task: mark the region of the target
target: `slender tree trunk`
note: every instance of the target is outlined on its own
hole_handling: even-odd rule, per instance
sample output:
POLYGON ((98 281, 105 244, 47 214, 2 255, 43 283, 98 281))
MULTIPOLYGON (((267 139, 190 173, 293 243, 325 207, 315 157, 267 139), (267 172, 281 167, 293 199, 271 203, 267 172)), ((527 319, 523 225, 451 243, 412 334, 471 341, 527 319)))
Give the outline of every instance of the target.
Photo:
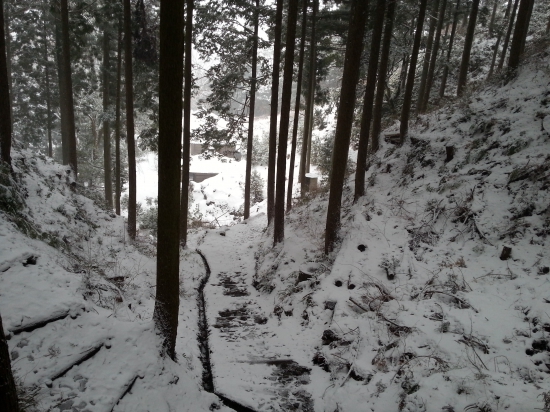
MULTIPOLYGON (((19 410, 17 393, 15 383, 12 372, 9 350, 4 332, 2 323, 2 319, 0 316, 0 410, 7 412, 18 412, 19 410)), ((5 60, 5 52, 3 44, 4 40, 0 40, 0 48, 2 53, 1 60, 5 60)), ((7 81, 2 81, 2 87, 7 81)), ((1 34, 3 35, 3 23, 2 26, 1 34)), ((2 5, 2 0, 0 0, 0 9, 2 5)), ((7 91, 7 84, 5 84, 6 88, 7 91)), ((0 67, 5 64, 4 62, 0 67)))
POLYGON ((548 19, 546 30, 546 34, 550 33, 550 16, 548 19))
POLYGON ((305 41, 307 33, 307 14, 308 0, 302 0, 303 5, 302 12, 302 29, 301 33, 299 57, 296 94, 296 100, 294 114, 291 149, 291 154, 289 170, 287 197, 287 213, 292 209, 292 199, 293 185, 297 140, 299 117, 300 112, 301 94, 304 61, 305 47, 305 41))
POLYGON ((49 67, 49 59, 48 48, 46 16, 47 10, 47 6, 45 6, 43 16, 43 40, 44 52, 45 84, 46 98, 47 120, 47 139, 48 137, 47 152, 49 157, 53 157, 52 129, 51 108, 50 80, 49 67))
POLYGON ((67 122, 67 115, 66 111, 67 105, 67 93, 64 80, 65 76, 64 71, 63 59, 62 42, 61 19, 59 0, 56 0, 54 4, 55 36, 55 46, 57 71, 58 77, 59 95, 60 124, 62 143, 62 165, 69 165, 69 150, 67 122))
POLYGON ((451 56, 452 51, 454 43, 454 38, 455 38, 458 21, 460 4, 460 0, 457 0, 456 6, 455 8, 454 15, 447 53, 445 66, 443 71, 440 89, 439 92, 439 97, 442 98, 444 97, 448 75, 451 56))
POLYGON ((269 226, 274 216, 275 198, 275 176, 276 162, 277 140, 277 126, 278 104, 279 82, 279 70, 281 55, 281 40, 282 24, 283 0, 277 0, 276 5, 275 32, 272 76, 271 97, 270 122, 269 139, 268 168, 267 191, 267 210, 268 224, 269 226))
POLYGON ((471 49, 473 42, 475 31, 480 0, 473 0, 472 4, 471 13, 469 18, 469 22, 464 46, 460 68, 459 78, 458 79, 457 96, 461 96, 467 83, 468 72, 470 59, 471 49))
POLYGON ((505 39, 503 44, 503 48, 501 56, 499 62, 498 66, 498 70, 501 70, 503 67, 507 52, 508 46, 513 28, 519 0, 515 0, 510 19, 505 39))
POLYGON ((425 93, 421 101, 421 106, 420 111, 424 113, 427 109, 431 92, 431 89, 433 85, 436 65, 437 65, 437 59, 439 51, 441 35, 446 10, 447 0, 442 0, 441 7, 439 13, 438 20, 432 54, 428 72, 427 76, 425 93))
POLYGON ((69 164, 73 170, 75 181, 78 176, 77 153, 77 148, 73 99, 71 66, 70 51, 68 0, 61 0, 61 23, 62 45, 63 82, 66 95, 64 102, 66 105, 65 111, 66 115, 66 121, 69 164))
POLYGON ((279 127, 279 137, 277 157, 277 172, 274 223, 274 245, 284 241, 284 217, 285 195, 286 159, 288 138, 289 120, 291 105, 294 56, 298 4, 298 0, 289 0, 288 5, 288 13, 283 80, 282 98, 281 101, 281 115, 279 127))
POLYGON ((432 53, 433 46, 434 42, 435 31, 437 23, 437 18, 439 7, 440 0, 433 0, 432 7, 430 14, 431 15, 430 22, 429 33, 424 58, 422 71, 418 95, 416 111, 418 113, 423 111, 423 102, 425 94, 427 80, 428 74, 432 53))
POLYGON ((378 85, 377 85, 373 117, 371 152, 374 153, 379 150, 379 137, 381 132, 382 110, 384 98, 384 93, 388 69, 389 57, 391 49, 391 41, 396 8, 397 4, 397 0, 390 0, 388 3, 385 19, 384 38, 383 36, 378 81, 378 85))
POLYGON ((184 117, 183 136, 183 150, 182 173, 181 191, 180 214, 180 245, 185 248, 187 241, 188 218, 189 200, 189 174, 190 152, 191 130, 191 105, 192 83, 192 44, 193 22, 194 0, 186 0, 186 4, 185 41, 184 81, 183 102, 184 117))
POLYGON ((6 37, 5 35, 6 60, 8 80, 9 93, 10 99, 10 117, 13 125, 13 120, 14 96, 13 92, 12 69, 12 62, 10 26, 11 19, 10 10, 11 5, 9 0, 5 2, 5 29, 6 37))
MULTIPOLYGON (((12 126, 10 110, 10 99, 6 49, 6 36, 4 30, 4 8, 1 0, 0 1, 0 149, 1 161, 11 165, 12 126)), ((8 356, 8 367, 9 365, 9 354, 8 356)))
POLYGON ((330 253, 334 249, 340 224, 340 217, 341 203, 352 128, 356 96, 356 88, 359 77, 361 53, 363 48, 363 40, 369 4, 368 0, 352 0, 350 13, 350 17, 345 56, 339 105, 337 116, 337 120, 330 178, 330 190, 325 233, 325 254, 330 253))
POLYGON ((257 76, 257 62, 258 40, 258 27, 259 23, 258 19, 259 9, 259 0, 256 0, 254 15, 254 29, 252 51, 252 68, 250 90, 249 123, 247 141, 247 159, 245 177, 244 219, 248 219, 250 215, 250 205, 251 201, 250 197, 251 177, 252 160, 253 142, 254 126, 255 108, 257 76))
POLYGON ((468 17, 470 13, 471 5, 468 1, 466 1, 465 6, 465 10, 463 16, 462 24, 462 28, 464 28, 467 26, 468 22, 468 17))
POLYGON ((403 90, 406 86, 408 63, 411 55, 405 54, 403 58, 401 71, 400 76, 400 84, 399 88, 403 90))
POLYGON ((495 21, 497 9, 499 1, 500 0, 494 0, 493 3, 493 8, 489 25, 489 37, 492 37, 493 35, 495 21))
POLYGON ((116 91, 115 114, 115 208, 117 216, 121 214, 121 156, 120 147, 121 125, 121 89, 122 67, 122 19, 119 19, 117 45, 117 76, 116 91))
MULTIPOLYGON (((503 32, 503 28, 501 25, 498 30, 497 40, 495 44, 490 69, 488 74, 487 79, 491 78, 493 74, 495 65, 496 63, 496 59, 498 55, 500 43, 502 39, 503 32)), ((512 4, 512 0, 509 0, 508 3, 504 18, 504 21, 506 21, 510 13, 512 4)))
POLYGON ((304 123, 299 171, 299 177, 298 181, 301 185, 301 197, 303 197, 308 190, 308 183, 305 176, 309 169, 307 166, 310 151, 311 139, 310 139, 313 121, 313 111, 316 80, 316 23, 318 7, 318 0, 313 0, 313 4, 311 30, 308 82, 307 91, 306 106, 304 110, 304 123))
POLYGON ((403 143, 408 133, 408 124, 410 115, 416 68, 423 28, 427 5, 427 0, 421 0, 420 5, 415 35, 414 39, 413 48, 411 55, 407 80, 402 108, 400 123, 400 142, 403 143))
MULTIPOLYGON (((131 239, 135 239, 137 231, 136 200, 136 168, 135 147, 134 124, 133 83, 132 52, 132 36, 131 7, 130 0, 124 0, 124 44, 125 66, 125 84, 126 106, 126 127, 127 139, 129 186, 128 215, 128 232, 131 239)), ((178 178, 180 173, 178 172, 178 178)))
POLYGON ((521 49, 520 53, 521 57, 523 55, 525 51, 525 47, 526 39, 529 29, 530 20, 531 18, 534 5, 534 0, 530 0, 529 7, 526 19, 526 23, 523 37, 522 38, 521 49))
POLYGON ((517 69, 519 65, 522 54, 522 45, 526 36, 529 23, 529 11, 531 0, 521 0, 519 6, 516 23, 510 49, 510 56, 508 66, 511 69, 517 69))
POLYGON ((103 47, 103 107, 104 117, 103 124, 104 166, 104 188, 106 205, 111 210, 113 206, 112 176, 111 173, 111 148, 109 120, 107 115, 109 111, 109 95, 110 91, 109 78, 110 63, 109 58, 110 51, 109 44, 110 39, 107 29, 104 30, 103 47))
POLYGON ((182 107, 183 60, 183 26, 184 0, 162 0, 160 4, 160 51, 159 74, 159 96, 158 203, 157 281, 154 317, 156 327, 161 333, 164 353, 174 360, 178 322, 179 302, 179 243, 180 185, 180 176, 182 121, 181 123, 182 107))
POLYGON ((373 111, 373 106, 376 84, 379 57, 383 28, 386 0, 377 0, 377 4, 374 16, 374 20, 369 58, 368 68, 361 121, 355 178, 355 184, 354 201, 356 201, 365 194, 365 177, 367 153, 370 134, 370 130, 373 111))

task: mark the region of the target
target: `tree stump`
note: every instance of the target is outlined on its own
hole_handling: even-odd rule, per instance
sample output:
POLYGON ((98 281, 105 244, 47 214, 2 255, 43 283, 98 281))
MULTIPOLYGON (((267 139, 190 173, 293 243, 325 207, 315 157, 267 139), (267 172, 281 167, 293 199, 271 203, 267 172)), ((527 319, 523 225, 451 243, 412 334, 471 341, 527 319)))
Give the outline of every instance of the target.
POLYGON ((502 260, 507 260, 510 258, 512 250, 510 247, 504 246, 501 253, 500 258, 502 260))
POLYGON ((446 158, 445 163, 447 163, 454 159, 455 150, 454 146, 446 146, 446 158))

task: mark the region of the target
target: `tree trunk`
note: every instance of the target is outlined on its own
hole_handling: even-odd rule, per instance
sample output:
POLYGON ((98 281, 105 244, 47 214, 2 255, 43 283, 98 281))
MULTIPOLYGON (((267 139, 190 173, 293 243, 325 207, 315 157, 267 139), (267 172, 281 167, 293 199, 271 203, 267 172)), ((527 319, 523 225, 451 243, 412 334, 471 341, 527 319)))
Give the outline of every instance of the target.
POLYGON ((257 54, 258 50, 259 0, 256 0, 254 15, 254 29, 252 51, 252 68, 250 90, 249 123, 247 141, 247 159, 245 177, 244 214, 244 219, 248 219, 250 215, 250 201, 251 174, 252 162, 253 140, 255 109, 257 74, 257 54))
MULTIPOLYGON (((12 372, 9 351, 2 323, 2 319, 0 315, 0 410, 7 412, 18 412, 19 410, 17 393, 15 383, 12 372)), ((4 36, 0 41, 0 47, 2 54, 1 59, 4 60, 5 56, 5 51, 3 45, 4 36)), ((3 24, 0 32, 3 36, 3 24)), ((2 0, 0 0, 0 9, 2 5, 2 0)), ((2 81, 2 85, 4 86, 4 81, 2 81)))
POLYGON ((116 214, 120 216, 121 212, 121 165, 120 140, 121 130, 121 94, 122 62, 122 19, 119 19, 117 45, 117 76, 116 91, 115 114, 115 191, 115 206, 116 214))
POLYGON ((299 171, 299 177, 298 181, 301 185, 301 197, 304 197, 309 188, 305 176, 309 169, 307 165, 310 151, 311 140, 310 139, 313 121, 313 111, 315 91, 316 81, 316 25, 317 13, 319 4, 318 0, 313 0, 313 4, 311 28, 310 54, 309 59, 309 67, 307 93, 306 104, 304 111, 304 123, 299 171))
MULTIPOLYGON (((498 30, 497 40, 495 44, 490 69, 488 74, 487 79, 491 78, 493 74, 497 56, 499 51, 499 46, 502 39, 503 32, 503 28, 501 25, 498 30)), ((512 0, 509 0, 508 3, 504 18, 504 21, 506 21, 510 13, 512 4, 512 0)))
POLYGON ((410 114, 415 76, 417 62, 426 11, 427 5, 427 0, 421 0, 420 5, 417 23, 417 26, 414 39, 413 48, 410 59, 409 68, 403 102, 400 123, 400 143, 403 143, 408 133, 408 125, 410 114))
POLYGON ((287 197, 287 213, 292 209, 292 199, 293 185, 297 139, 298 127, 300 110, 301 96, 301 92, 303 72, 305 48, 305 41, 307 33, 307 14, 308 0, 303 0, 302 17, 302 29, 301 33, 299 57, 296 94, 296 100, 294 114, 291 149, 291 154, 289 170, 287 197))
POLYGON ((427 80, 431 58, 434 41, 435 31, 437 24, 437 18, 439 7, 439 0, 433 0, 432 7, 430 14, 431 14, 429 32, 424 58, 423 65, 418 94, 416 111, 419 113, 423 111, 423 104, 425 93, 427 80))
POLYGON ((78 176, 77 153, 77 148, 73 99, 71 66, 70 51, 68 0, 61 0, 61 23, 62 45, 63 80, 66 97, 63 102, 66 106, 64 111, 66 115, 65 121, 66 123, 68 150, 68 163, 71 167, 74 173, 74 179, 76 180, 78 176))
POLYGON ((337 120, 330 178, 330 190, 325 233, 325 254, 330 253, 334 249, 340 224, 341 201, 345 177, 353 121, 356 96, 356 88, 359 76, 361 54, 363 47, 363 41, 369 4, 367 0, 352 0, 350 13, 350 17, 343 71, 341 91, 337 116, 337 120))
POLYGON ((55 15, 53 16, 55 23, 55 47, 57 71, 58 75, 59 98, 60 123, 62 146, 62 165, 69 165, 69 149, 67 123, 66 118, 67 118, 66 107, 67 93, 64 80, 65 76, 64 73, 61 24, 60 5, 59 0, 56 0, 54 5, 55 15))
POLYGON ((355 202, 364 195, 365 189, 365 177, 367 153, 370 134, 370 130, 373 111, 373 106, 376 84, 380 48, 383 29, 385 7, 386 5, 386 0, 377 0, 377 4, 374 16, 374 21, 371 42, 365 92, 364 91, 363 107, 361 121, 355 178, 355 185, 354 200, 355 202))
POLYGON ((427 77, 426 83, 426 87, 424 95, 420 102, 421 106, 420 111, 424 113, 427 109, 429 102, 430 95, 434 80, 435 70, 437 63, 437 59, 439 51, 441 34, 443 26, 445 15, 447 0, 442 0, 442 4, 438 16, 438 20, 432 54, 427 77))
POLYGON ((457 92, 457 96, 461 96, 467 83, 469 64, 472 44, 474 39, 475 29, 480 0, 473 0, 472 4, 471 13, 469 19, 468 27, 463 51, 458 82, 457 92))
POLYGON ((529 29, 529 25, 534 5, 534 0, 530 0, 529 7, 526 19, 524 34, 522 39, 520 55, 522 56, 523 55, 525 51, 525 47, 526 39, 529 29))
POLYGON ((11 20, 10 9, 11 5, 9 0, 5 2, 5 29, 6 37, 5 35, 6 60, 8 81, 10 101, 10 118, 13 125, 13 120, 14 97, 13 89, 12 72, 12 66, 11 37, 10 24, 11 20))
POLYGON ((46 102, 47 118, 47 136, 48 140, 47 151, 49 158, 53 157, 52 129, 51 108, 50 80, 49 68, 48 51, 47 29, 46 18, 47 8, 47 4, 44 8, 43 19, 43 33, 44 57, 45 79, 46 102))
POLYGON ((192 36, 193 24, 194 0, 186 0, 185 44, 184 79, 183 104, 184 115, 183 138, 183 150, 181 191, 180 214, 180 245, 185 248, 187 241, 188 218, 189 200, 189 174, 190 152, 191 130, 191 105, 192 83, 192 36))
MULTIPOLYGON (((128 232, 131 239, 135 239, 137 230, 136 201, 136 168, 135 147, 134 124, 133 83, 132 54, 132 32, 131 9, 130 0, 124 0, 124 44, 125 66, 125 83, 126 105, 126 125, 127 141, 129 185, 128 216, 128 232)), ((178 179, 180 174, 178 170, 178 179)))
POLYGON ((267 212, 268 224, 269 226, 274 216, 275 194, 275 176, 276 162, 277 140, 277 126, 278 104, 279 82, 279 70, 281 54, 281 42, 282 22, 283 0, 277 0, 276 5, 275 32, 272 76, 271 99, 270 121, 269 140, 268 167, 267 192, 267 212))
POLYGON ((111 173, 111 148, 110 133, 109 120, 107 115, 109 111, 109 75, 110 65, 109 56, 110 52, 109 45, 109 35, 107 29, 104 30, 103 47, 103 107, 104 117, 103 124, 104 166, 104 188, 106 205, 111 210, 113 206, 112 178, 111 173))
POLYGON ((454 15, 448 49, 447 51, 446 62, 443 72, 442 77, 441 84, 439 92, 439 97, 443 98, 445 94, 446 84, 448 76, 450 60, 456 32, 458 21, 459 12, 460 4, 460 0, 457 0, 456 6, 455 8, 454 15))
POLYGON ((163 350, 174 361, 178 322, 179 302, 179 251, 180 177, 182 121, 181 123, 182 107, 183 60, 183 26, 184 0, 163 0, 160 4, 160 45, 159 78, 159 135, 158 158, 158 229, 157 252, 157 281, 154 317, 156 328, 160 331, 163 341, 163 350))
POLYGON ((510 56, 508 66, 511 69, 517 69, 519 65, 522 54, 522 45, 526 36, 529 23, 529 12, 531 0, 521 0, 519 6, 516 23, 510 49, 510 56))
MULTIPOLYGON (((12 125, 10 111, 10 99, 8 79, 8 74, 6 56, 6 52, 4 26, 4 16, 2 0, 0 0, 0 147, 1 161, 11 165, 12 125)), ((9 354, 7 359, 9 367, 9 354)), ((1 370, 4 369, 4 363, 1 370)))
POLYGON ((518 5, 519 4, 519 0, 515 0, 508 26, 508 27, 504 43, 503 44, 503 48, 501 56, 499 61, 498 70, 501 70, 503 67, 511 35, 514 23, 518 5))
POLYGON ((281 105, 281 114, 279 128, 279 137, 277 157, 277 171, 274 222, 274 245, 284 241, 284 217, 285 195, 286 159, 288 138, 289 120, 291 104, 294 55, 298 4, 298 0, 289 0, 288 5, 287 31, 286 35, 285 56, 281 105))
POLYGON ((391 41, 396 8, 397 4, 397 0, 390 0, 388 4, 385 20, 384 36, 382 42, 382 47, 378 79, 373 116, 371 152, 374 153, 379 150, 379 136, 381 131, 382 111, 386 81, 388 69, 389 57, 391 49, 391 41))
POLYGON ((494 0, 493 3, 493 8, 489 25, 489 37, 492 37, 493 34, 495 21, 497 9, 499 1, 500 0, 494 0))

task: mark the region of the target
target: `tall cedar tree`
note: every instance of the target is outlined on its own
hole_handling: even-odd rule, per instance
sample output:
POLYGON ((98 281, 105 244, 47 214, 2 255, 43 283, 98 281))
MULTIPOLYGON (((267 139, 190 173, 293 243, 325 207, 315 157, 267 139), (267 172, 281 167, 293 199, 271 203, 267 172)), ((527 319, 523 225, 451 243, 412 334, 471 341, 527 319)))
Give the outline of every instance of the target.
POLYGON ((371 141, 371 152, 374 153, 379 149, 379 136, 381 131, 382 111, 387 75, 389 59, 391 48, 391 43, 397 0, 389 0, 387 7, 387 11, 385 19, 384 38, 383 36, 379 71, 373 116, 373 121, 371 141))
POLYGON ((317 13, 319 5, 319 0, 313 0, 313 4, 311 28, 311 34, 309 58, 309 72, 307 85, 306 106, 304 112, 304 123, 299 170, 299 176, 298 180, 301 184, 301 197, 304 197, 309 188, 309 183, 305 176, 309 171, 307 159, 311 150, 311 133, 313 126, 313 111, 316 80, 316 59, 317 37, 316 39, 317 13))
POLYGON ((447 50, 446 62, 443 71, 439 93, 439 97, 442 98, 444 97, 449 70, 451 55, 453 47, 458 21, 460 5, 460 0, 457 0, 455 8, 450 38, 449 43, 447 50))
POLYGON ((248 219, 250 215, 251 191, 251 175, 252 161, 253 143, 254 125, 255 107, 256 95, 257 73, 258 49, 258 37, 259 15, 259 0, 256 0, 253 21, 254 26, 252 50, 252 68, 250 84, 249 122, 247 137, 247 158, 245 176, 244 211, 243 215, 244 219, 248 219))
POLYGON ((518 11, 516 23, 510 49, 510 55, 508 65, 509 69, 516 69, 518 68, 523 51, 522 49, 527 35, 530 17, 530 8, 533 0, 521 0, 518 11))
POLYGON ((116 91, 115 114, 115 208, 117 216, 121 214, 121 192, 122 188, 121 177, 121 153, 120 148, 121 126, 121 94, 122 62, 122 31, 123 27, 122 23, 122 19, 119 18, 118 26, 117 49, 117 76, 116 91))
POLYGON ((467 83, 467 79, 471 52, 475 31, 480 0, 473 0, 464 45, 458 80, 457 92, 457 96, 461 96, 467 83))
MULTIPOLYGON (((51 104, 50 82, 49 65, 49 59, 47 31, 47 3, 44 6, 44 11, 42 17, 43 24, 43 28, 44 68, 44 78, 46 97, 47 123, 47 135, 48 139, 47 152, 49 157, 53 157, 52 127, 51 104)), ((13 121, 13 115, 12 118, 13 121)))
POLYGON ((0 0, 0 148, 1 160, 11 165, 11 155, 12 129, 10 110, 10 100, 8 82, 4 26, 4 11, 2 0, 0 0))
POLYGON ((61 134, 62 156, 62 164, 66 166, 69 162, 68 135, 67 124, 66 117, 67 117, 65 109, 67 105, 66 101, 67 95, 64 79, 64 68, 63 61, 62 40, 61 19, 60 10, 60 3, 56 0, 52 8, 53 16, 55 23, 55 53, 57 69, 59 94, 60 127, 61 134))
POLYGON ((133 79, 132 56, 132 31, 131 8, 130 0, 124 0, 124 45, 125 67, 126 122, 127 145, 128 159, 128 179, 129 187, 128 210, 128 233, 131 239, 135 239, 137 230, 136 195, 136 168, 135 147, 134 124, 133 79))
POLYGON ((423 105, 423 100, 425 93, 428 74, 431 57, 434 52, 433 48, 435 33, 437 22, 437 17, 439 6, 440 0, 434 0, 432 3, 431 17, 430 22, 429 31, 422 69, 419 89, 416 108, 417 112, 421 112, 423 105))
MULTIPOLYGON (((0 317, 0 410, 7 412, 18 412, 19 410, 17 393, 12 371, 9 350, 3 328, 1 315, 0 317)), ((3 20, 0 20, 2 28, 0 32, 3 36, 3 20)), ((2 0, 0 0, 0 9, 2 8, 2 0)), ((0 39, 0 44, 3 42, 0 39)), ((0 17, 2 13, 0 10, 0 17)))
POLYGON ((105 28, 103 38, 103 75, 102 79, 103 85, 103 110, 104 114, 103 127, 104 163, 104 189, 106 205, 111 210, 113 206, 112 178, 111 173, 111 142, 109 118, 108 115, 110 102, 109 101, 110 87, 109 83, 110 61, 110 38, 108 28, 105 28))
POLYGON ((186 0, 185 42, 184 80, 183 105, 184 115, 183 138, 183 148, 181 192, 180 213, 180 244, 185 248, 187 241, 188 214, 189 192, 189 171, 190 153, 191 131, 191 105, 192 83, 192 46, 193 18, 194 0, 186 0))
POLYGON ((410 59, 406 86, 403 101, 400 122, 400 143, 403 143, 408 133, 409 121, 412 101, 412 97, 419 49, 422 36, 424 22, 428 0, 420 0, 420 6, 417 21, 417 25, 414 39, 413 48, 410 59))
POLYGON ((279 79, 280 74, 279 70, 281 55, 282 18, 283 6, 284 0, 277 0, 276 9, 274 35, 273 67, 272 72, 271 100, 270 115, 269 145, 268 160, 267 195, 267 208, 268 226, 274 216, 275 198, 275 176, 276 162, 277 140, 277 125, 278 103, 279 79))
POLYGON ((340 223, 341 200, 344 182, 354 115, 356 88, 359 77, 361 54, 363 47, 363 41, 369 4, 367 0, 353 0, 351 4, 350 17, 345 56, 339 105, 338 109, 330 179, 330 190, 325 233, 325 254, 331 252, 334 248, 340 223))
POLYGON ((286 162, 289 121, 291 105, 294 55, 298 4, 298 0, 289 0, 288 7, 287 29, 285 51, 285 59, 283 77, 283 83, 281 105, 281 112, 279 130, 277 161, 277 171, 274 222, 274 244, 283 242, 284 238, 284 221, 286 162))
POLYGON ((437 60, 439 49, 442 30, 443 25, 444 21, 446 8, 447 4, 447 0, 442 0, 442 2, 437 19, 437 25, 433 47, 426 82, 425 91, 423 96, 419 96, 420 104, 420 111, 424 113, 427 109, 430 95, 433 84, 435 73, 435 69, 437 64, 437 60))
POLYGON ((75 125, 74 107, 72 83, 72 77, 70 51, 69 21, 68 0, 61 0, 60 4, 61 10, 61 28, 63 76, 62 79, 66 96, 63 100, 63 107, 61 111, 62 117, 61 121, 65 123, 67 134, 68 156, 68 163, 71 167, 74 173, 74 177, 76 181, 78 175, 77 154, 76 132, 75 125), (65 117, 62 116, 64 112, 65 117))
POLYGON ((499 60, 498 69, 500 71, 503 67, 506 56, 509 43, 514 25, 517 9, 519 4, 519 0, 514 0, 514 3, 511 16, 508 23, 508 27, 503 45, 503 49, 499 60))
POLYGON ((179 300, 179 251, 180 177, 182 121, 181 123, 182 106, 183 58, 183 11, 184 0, 162 0, 160 4, 160 50, 159 73, 159 131, 158 164, 158 229, 157 252, 157 283, 154 316, 156 327, 161 333, 163 341, 163 349, 170 358, 175 360, 175 350, 178 322, 179 300))
POLYGON ((6 0, 5 5, 5 24, 5 33, 7 34, 5 37, 6 61, 7 72, 8 82, 10 101, 10 116, 12 123, 12 129, 13 127, 13 118, 14 96, 13 91, 12 68, 12 59, 10 27, 11 15, 10 16, 11 0, 6 0))
POLYGON ((357 157, 357 163, 355 179, 355 186, 354 201, 357 201, 365 193, 365 177, 367 152, 370 134, 370 130, 373 111, 373 106, 376 84, 379 55, 382 37, 386 0, 377 0, 377 4, 374 16, 374 20, 370 51, 366 85, 363 102, 363 107, 357 157))
POLYGON ((511 9, 513 0, 508 0, 508 3, 504 17, 504 21, 502 25, 498 29, 497 40, 495 44, 491 64, 490 69, 488 74, 487 79, 491 78, 493 74, 495 65, 499 50, 500 43, 502 39, 504 24, 507 20, 510 14, 511 9))
POLYGON ((295 161, 297 142, 298 127, 299 121, 303 72, 305 48, 305 42, 307 31, 307 11, 309 0, 302 0, 302 29, 301 33, 299 57, 296 93, 296 98, 293 123, 290 164, 289 167, 289 171, 287 195, 287 212, 291 210, 292 206, 292 199, 295 161))

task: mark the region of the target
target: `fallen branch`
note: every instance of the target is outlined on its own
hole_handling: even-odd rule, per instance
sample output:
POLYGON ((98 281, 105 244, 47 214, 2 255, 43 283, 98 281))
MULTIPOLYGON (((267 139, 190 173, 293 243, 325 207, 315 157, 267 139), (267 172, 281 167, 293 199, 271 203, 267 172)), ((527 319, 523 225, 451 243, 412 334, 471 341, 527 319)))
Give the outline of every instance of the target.
POLYGON ((455 299, 467 307, 471 308, 474 312, 478 313, 480 312, 476 309, 469 303, 453 294, 447 292, 434 290, 424 291, 425 294, 430 294, 437 293, 446 295, 455 299))

